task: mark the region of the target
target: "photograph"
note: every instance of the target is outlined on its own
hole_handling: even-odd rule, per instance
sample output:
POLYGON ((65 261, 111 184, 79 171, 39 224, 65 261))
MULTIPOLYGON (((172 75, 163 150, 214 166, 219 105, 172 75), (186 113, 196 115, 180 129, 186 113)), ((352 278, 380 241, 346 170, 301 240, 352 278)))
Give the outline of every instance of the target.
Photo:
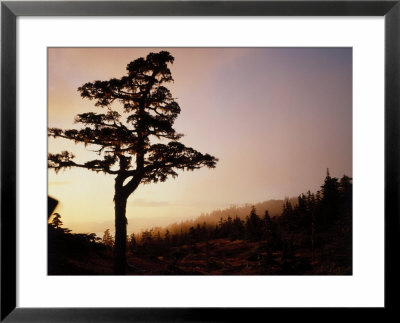
POLYGON ((279 275, 353 275, 353 47, 53 47, 47 47, 47 127, 48 168, 47 275, 207 275, 212 276, 279 275))

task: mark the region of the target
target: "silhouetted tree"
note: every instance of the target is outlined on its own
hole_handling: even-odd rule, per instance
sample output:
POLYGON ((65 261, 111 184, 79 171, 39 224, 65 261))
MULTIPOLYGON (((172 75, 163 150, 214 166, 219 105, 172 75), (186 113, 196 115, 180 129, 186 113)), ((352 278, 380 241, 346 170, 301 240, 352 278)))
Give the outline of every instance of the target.
POLYGON ((288 220, 292 220, 291 219, 293 215, 293 208, 291 203, 287 197, 283 206, 283 208, 282 217, 288 220))
POLYGON ((251 241, 257 241, 261 240, 263 233, 263 224, 261 219, 256 213, 255 207, 253 206, 251 210, 250 215, 246 217, 246 226, 247 238, 251 241))
POLYGON ((90 112, 77 115, 75 121, 86 126, 79 130, 74 129, 68 130, 53 128, 48 129, 48 136, 58 137, 98 147, 97 152, 101 158, 81 163, 74 162, 74 154, 67 151, 48 155, 48 166, 56 171, 64 168, 79 167, 98 172, 115 175, 114 195, 115 213, 115 231, 114 268, 115 274, 124 274, 126 262, 126 206, 128 197, 135 191, 140 184, 163 182, 170 176, 175 177, 179 174, 174 170, 193 170, 205 166, 212 168, 216 165, 217 159, 209 154, 203 154, 180 143, 181 134, 176 133, 173 127, 174 122, 180 112, 180 107, 164 84, 174 81, 167 63, 173 63, 174 59, 169 52, 149 53, 146 58, 139 58, 127 64, 127 75, 118 79, 114 78, 107 81, 98 81, 86 83, 77 89, 82 97, 95 101, 95 106, 106 109, 106 113, 96 113, 90 112), (124 117, 117 111, 115 103, 121 103, 124 117), (152 139, 164 139, 163 143, 152 139))
POLYGON ((110 229, 106 229, 104 232, 104 234, 102 240, 103 244, 104 244, 108 247, 112 248, 114 245, 114 239, 110 232, 110 229))
POLYGON ((54 213, 54 216, 52 220, 51 224, 55 229, 59 229, 62 226, 63 222, 61 220, 61 215, 58 213, 54 213))
POLYGON ((339 186, 338 179, 330 176, 329 169, 327 169, 327 174, 325 178, 324 183, 321 187, 322 196, 321 203, 322 213, 320 219, 319 218, 321 227, 325 229, 327 227, 331 225, 336 219, 340 207, 340 203, 339 186))

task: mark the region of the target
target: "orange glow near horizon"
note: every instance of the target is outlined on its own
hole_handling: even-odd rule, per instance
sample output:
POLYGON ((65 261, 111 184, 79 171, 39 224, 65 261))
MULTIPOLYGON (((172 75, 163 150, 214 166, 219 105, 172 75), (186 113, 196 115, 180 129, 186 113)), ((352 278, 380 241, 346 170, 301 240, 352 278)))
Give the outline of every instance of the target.
MULTIPOLYGON (((66 129, 80 127, 72 122, 76 114, 91 111, 100 112, 101 108, 95 107, 93 102, 80 97, 77 88, 86 82, 123 76, 128 62, 152 52, 167 50, 176 58, 171 70, 175 82, 166 85, 177 100, 182 110, 175 123, 175 130, 185 135, 181 141, 186 145, 219 158, 216 169, 205 168, 191 172, 179 172, 179 176, 162 183, 142 185, 129 197, 127 209, 128 232, 137 231, 146 226, 161 226, 235 204, 252 203, 298 195, 309 190, 313 192, 319 189, 328 166, 332 176, 352 175, 352 48, 49 48, 48 53, 48 126, 66 129)), ((56 211, 61 214, 65 226, 76 232, 102 232, 108 228, 114 231, 113 176, 95 173, 84 169, 70 169, 57 173, 49 169, 49 195, 61 201, 56 211)), ((50 154, 67 150, 73 152, 79 162, 85 161, 93 157, 92 147, 72 143, 67 140, 49 138, 48 145, 50 154)))

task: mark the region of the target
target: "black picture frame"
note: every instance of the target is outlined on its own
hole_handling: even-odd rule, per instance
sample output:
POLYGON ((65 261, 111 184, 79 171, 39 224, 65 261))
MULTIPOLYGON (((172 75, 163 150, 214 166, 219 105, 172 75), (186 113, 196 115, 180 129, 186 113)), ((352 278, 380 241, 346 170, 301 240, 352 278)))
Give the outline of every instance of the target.
POLYGON ((296 1, 93 1, 63 2, 55 1, 5 1, 1 3, 1 319, 5 322, 175 322, 200 322, 207 321, 218 322, 251 321, 266 320, 271 314, 276 315, 283 321, 287 315, 296 315, 296 319, 303 317, 308 320, 319 319, 343 319, 343 313, 367 316, 371 319, 383 317, 396 311, 398 300, 395 292, 399 290, 399 277, 397 263, 399 240, 399 173, 400 67, 400 0, 360 1, 301 1, 296 1), (16 138, 17 132, 16 111, 16 19, 20 16, 182 16, 384 16, 385 24, 385 194, 385 308, 327 308, 323 309, 305 308, 20 308, 16 307, 17 294, 16 275, 16 187, 16 138))

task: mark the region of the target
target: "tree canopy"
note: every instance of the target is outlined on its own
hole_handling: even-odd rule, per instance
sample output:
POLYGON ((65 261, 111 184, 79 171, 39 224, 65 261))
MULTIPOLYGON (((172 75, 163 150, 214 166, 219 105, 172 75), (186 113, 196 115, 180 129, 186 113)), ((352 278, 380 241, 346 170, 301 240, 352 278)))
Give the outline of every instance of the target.
POLYGON ((98 147, 97 152, 100 157, 81 164, 75 162, 73 154, 67 151, 56 154, 48 154, 48 166, 56 171, 63 168, 76 167, 82 167, 94 171, 118 175, 123 178, 134 176, 126 186, 129 192, 140 183, 147 183, 164 181, 170 176, 177 176, 176 169, 193 170, 205 166, 213 168, 218 160, 209 154, 203 154, 183 144, 178 141, 183 135, 176 132, 173 126, 174 122, 181 110, 178 104, 164 84, 174 81, 167 63, 173 63, 174 59, 169 52, 162 51, 158 53, 151 53, 145 58, 138 58, 127 65, 127 75, 119 79, 114 78, 107 81, 101 81, 89 82, 78 88, 81 96, 95 102, 95 106, 106 109, 105 113, 98 113, 90 112, 77 115, 74 122, 84 125, 82 129, 74 129, 64 130, 56 128, 49 128, 48 136, 64 138, 87 145, 94 145, 98 147), (117 110, 122 105, 122 111, 117 110))

